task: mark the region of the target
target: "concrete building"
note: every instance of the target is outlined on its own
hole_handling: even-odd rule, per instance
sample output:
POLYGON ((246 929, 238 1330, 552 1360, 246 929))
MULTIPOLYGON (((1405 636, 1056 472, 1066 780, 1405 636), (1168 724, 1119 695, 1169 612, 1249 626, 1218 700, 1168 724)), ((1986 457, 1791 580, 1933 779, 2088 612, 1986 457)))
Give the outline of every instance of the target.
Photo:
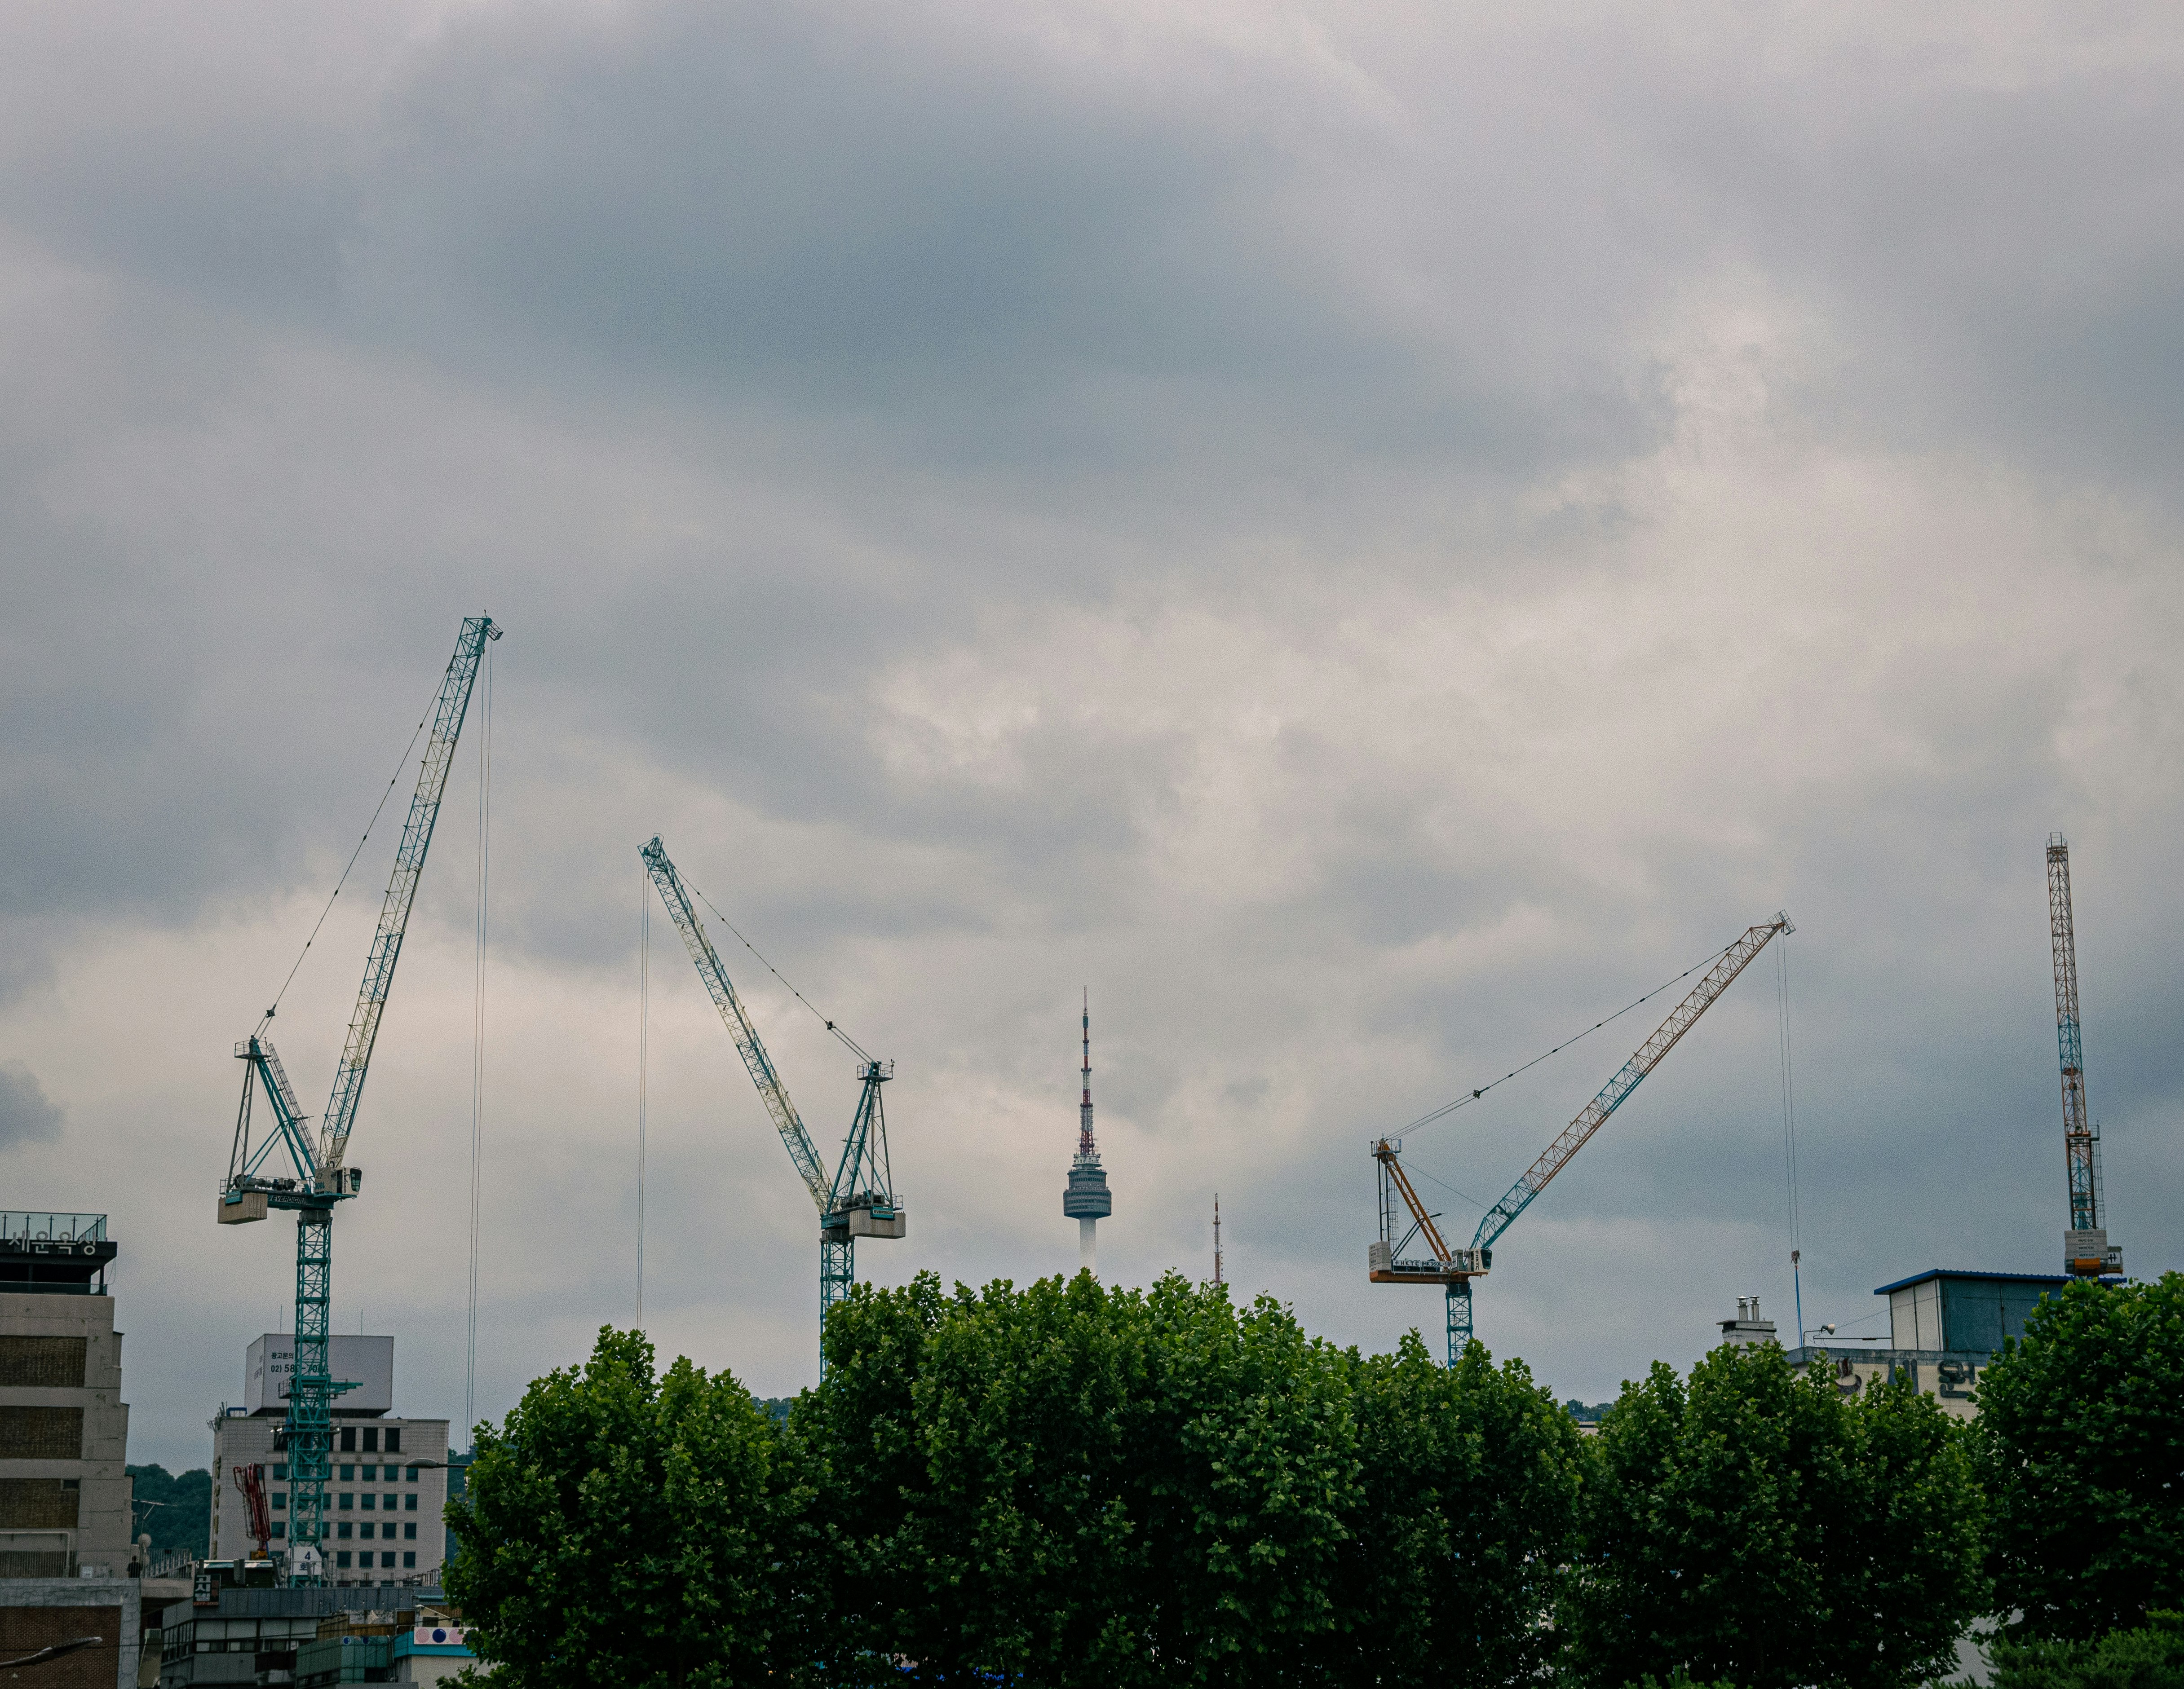
MULTIPOLYGON (((159 1689, 195 1689, 203 1685, 298 1685, 307 1675, 326 1681, 437 1681, 448 1658, 458 1670, 469 1653, 457 1643, 460 1657, 441 1652, 447 1644, 429 1640, 445 1617, 442 1592, 436 1587, 403 1588, 398 1592, 372 1588, 254 1588, 208 1582, 193 1600, 170 1605, 160 1616, 159 1689), (324 1642, 347 1639, 365 1642, 346 1661, 357 1673, 343 1680, 323 1677, 324 1642), (426 1639, 421 1646, 412 1636, 421 1626, 426 1639)), ((337 1646, 331 1651, 337 1661, 344 1651, 337 1646)))
POLYGON ((1761 1318, 1758 1297, 1753 1297, 1738 1298, 1736 1318, 1719 1322, 1723 1342, 1740 1346, 1753 1345, 1778 1340, 1774 1322, 1761 1318))
MULTIPOLYGON (((336 1379, 359 1384, 335 1397, 325 1575, 335 1586, 437 1586, 443 1554, 448 1420, 393 1416, 394 1340, 392 1336, 336 1336, 331 1341, 330 1363, 336 1379)), ((209 1423, 213 1434, 211 1539, 214 1560, 246 1560, 254 1553, 285 1554, 289 1471, 281 1444, 294 1343, 286 1334, 266 1334, 252 1343, 247 1353, 245 1402, 226 1407, 209 1423), (252 1486, 265 1497, 263 1517, 254 1517, 252 1486)))
POLYGON ((125 1470, 129 1408, 121 1400, 121 1334, 116 1331, 104 1272, 118 1253, 103 1214, 0 1213, 0 1656, 9 1657, 86 1636, 102 1641, 39 1668, 42 1682, 56 1686, 134 1684, 140 1624, 131 1483, 125 1470))
POLYGON ((2026 1318, 2044 1296, 2057 1295, 2071 1280, 2063 1275, 1987 1273, 1934 1269, 1880 1286, 1875 1294, 1887 1297, 1892 1334, 1884 1344, 1835 1341, 1825 1327, 1822 1342, 1802 1343, 1788 1352, 1792 1364, 1825 1369, 1845 1395, 1892 1380, 1907 1378, 1954 1417, 1969 1420, 1977 1413, 1974 1393, 1980 1376, 2008 1339, 2022 1337, 2026 1318))

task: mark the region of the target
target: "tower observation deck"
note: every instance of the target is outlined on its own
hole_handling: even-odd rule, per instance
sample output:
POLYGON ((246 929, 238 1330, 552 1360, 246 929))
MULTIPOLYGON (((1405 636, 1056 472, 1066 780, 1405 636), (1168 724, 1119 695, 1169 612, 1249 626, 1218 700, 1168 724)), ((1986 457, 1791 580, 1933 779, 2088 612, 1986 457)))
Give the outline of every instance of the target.
POLYGON ((1081 1268, 1097 1275, 1095 1224, 1112 1213, 1112 1201, 1095 1142, 1090 1077, 1088 990, 1084 1006, 1082 1091, 1079 1142, 1072 1163, 1063 1200, 1064 1215, 1078 1220, 1081 1268))

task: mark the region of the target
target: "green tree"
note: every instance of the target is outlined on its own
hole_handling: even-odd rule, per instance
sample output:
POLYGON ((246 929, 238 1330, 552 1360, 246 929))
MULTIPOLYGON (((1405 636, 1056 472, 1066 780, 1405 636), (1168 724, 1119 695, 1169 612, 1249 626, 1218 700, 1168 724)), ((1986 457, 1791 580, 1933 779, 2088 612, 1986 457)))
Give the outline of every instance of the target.
POLYGON ((860 1286, 828 1319, 827 1377, 792 1415, 813 1464, 824 1526, 812 1562, 827 1570, 831 1673, 879 1679, 898 1655, 937 1681, 975 1675, 1039 1685, 1273 1684, 1324 1679, 1316 1647, 1340 1622, 1333 1586, 1360 1496, 1347 1357, 1304 1335, 1289 1314, 1268 1299, 1236 1310, 1222 1290, 1167 1276, 1146 1292, 1107 1288, 1089 1275, 947 1294, 928 1274, 899 1292, 860 1286))
POLYGON ((1468 1686, 1537 1682, 1552 1663, 1558 1636, 1546 1624, 1563 1597, 1585 1462, 1578 1423, 1533 1381, 1521 1360, 1496 1368, 1484 1346, 1474 1342, 1453 1370, 1436 1364, 1414 1332, 1393 1353, 1353 1362, 1352 1386, 1364 1492, 1337 1599, 1346 1615, 1334 1681, 1435 1681, 1468 1686))
POLYGON ((193 1469, 173 1475, 159 1464, 126 1466, 125 1470, 133 1481, 136 1532, 152 1536, 152 1556, 155 1559, 184 1549, 202 1558, 209 1552, 211 1480, 209 1469, 193 1469))
POLYGON ((1981 1382, 1975 1442, 1993 1515, 1988 1562, 1999 1613, 2014 1615, 2014 1634, 2081 1640, 2144 1626, 2151 1609, 2184 1608, 2184 1275, 2170 1272, 2155 1282, 2109 1286, 2087 1281, 2070 1285, 2028 1317, 2023 1340, 2008 1344, 1981 1382))
POLYGON ((463 1496, 449 1503, 448 1520, 461 1553, 446 1576, 493 1684, 509 1689, 572 1689, 608 1681, 639 1689, 759 1683, 782 1658, 796 1659, 796 1613, 777 1542, 798 1527, 802 1496, 766 1417, 730 1374, 710 1376, 684 1358, 655 1378, 653 1348, 640 1333, 603 1329, 588 1363, 536 1380, 499 1429, 482 1428, 463 1496))
POLYGON ((2184 1689, 2184 1614, 2156 1611, 2144 1627, 2110 1632, 2097 1639, 1999 1638, 1992 1647, 1992 1689, 2184 1689))
POLYGON ((1683 1380, 1663 1364, 1624 1392, 1602 1424, 1580 1525, 1583 1552, 1567 1611, 1573 1664, 1585 1682, 1619 1686, 1645 1675, 1728 1679, 1749 1689, 1788 1689, 1812 1684, 1881 1689, 1925 1682, 1951 1663, 1955 1641, 1986 1597, 1980 1570, 1981 1509, 1962 1433, 1930 1399, 1899 1383, 1846 1401, 1826 1376, 1796 1374, 1776 1345, 1718 1347, 1683 1380))

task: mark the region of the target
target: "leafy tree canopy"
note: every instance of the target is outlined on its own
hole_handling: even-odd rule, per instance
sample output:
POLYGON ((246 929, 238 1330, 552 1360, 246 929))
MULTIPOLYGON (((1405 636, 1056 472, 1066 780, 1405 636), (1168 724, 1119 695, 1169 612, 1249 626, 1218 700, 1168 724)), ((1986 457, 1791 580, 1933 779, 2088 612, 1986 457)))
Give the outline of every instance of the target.
POLYGON ((683 1358, 655 1377, 652 1347, 641 1334, 603 1329, 588 1364, 538 1379, 499 1430, 482 1425, 463 1495, 448 1504, 449 1524, 462 1552, 446 1574, 448 1593, 471 1626, 471 1644, 500 1689, 566 1689, 609 1682, 639 1689, 759 1683, 768 1675, 785 1609, 777 1536, 796 1515, 800 1499, 784 1475, 767 1420, 730 1374, 710 1375, 683 1358))
POLYGON ((155 1559, 185 1550, 198 1558, 209 1554, 211 1477, 209 1469, 193 1469, 175 1475, 159 1464, 128 1465, 125 1470, 134 1481, 135 1534, 148 1534, 152 1538, 152 1555, 155 1559))
POLYGON ((2097 1639, 2071 1641, 2029 1637, 2020 1640, 2001 1639, 1993 1647, 1992 1689, 2184 1689, 2184 1614, 2156 1612, 2146 1627, 2111 1632, 2097 1639))
POLYGON ((2086 1639, 2145 1626, 2150 1610, 2184 1607, 2184 1274, 2168 1273, 2157 1281, 2111 1286, 2081 1281, 2042 1303, 1981 1379, 1975 1433, 1981 1475, 1994 1512, 1989 1562, 1998 1612, 2016 1616, 2011 1630, 2019 1636, 2086 1639))
POLYGON ((1663 1364, 1625 1389, 1595 1440, 1593 1479, 1581 1509, 1577 1584, 1568 1603, 1573 1664, 1583 1682, 1620 1686, 1646 1675, 1729 1680, 1748 1689, 1790 1689, 1812 1684, 1882 1689, 1925 1682, 1953 1662, 1955 1640, 1985 1601, 1980 1567, 1981 1509, 1962 1433, 1931 1400, 1900 1384, 1845 1400, 1825 1376, 1795 1372, 1775 1344, 1717 1347, 1684 1381, 1663 1364))
POLYGON ((1529 1681, 1552 1650, 1551 1613, 1581 1463, 1574 1424, 1518 1366, 1496 1370, 1477 1346, 1454 1374, 1434 1365, 1414 1337, 1396 1355, 1366 1359, 1311 1338, 1271 1299, 1234 1308, 1223 1288, 1167 1276, 1145 1292, 1106 1287, 1089 1275, 945 1292, 929 1274, 897 1292, 861 1287, 829 1318, 827 1380, 800 1403, 793 1424, 823 1472, 824 1563, 836 1569, 831 1630, 876 1668, 892 1652, 933 1677, 1046 1685, 1330 1684, 1404 1681, 1429 1666, 1430 1681, 1462 1685, 1529 1681))

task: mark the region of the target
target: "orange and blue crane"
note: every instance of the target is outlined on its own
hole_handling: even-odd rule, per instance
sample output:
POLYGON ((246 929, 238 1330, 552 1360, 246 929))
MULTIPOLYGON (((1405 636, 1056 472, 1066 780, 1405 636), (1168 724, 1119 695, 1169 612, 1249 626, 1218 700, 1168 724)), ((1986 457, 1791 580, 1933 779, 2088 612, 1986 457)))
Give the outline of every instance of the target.
POLYGON ((1373 1139, 1370 1153, 1378 1164, 1379 1238, 1368 1247, 1368 1277, 1374 1283, 1438 1285, 1446 1290, 1448 1364, 1456 1366, 1473 1334, 1472 1281, 1490 1273, 1494 1244, 1773 937, 1795 931, 1786 913, 1752 928, 1718 955, 1699 983, 1479 1221, 1469 1247, 1451 1248, 1401 1162, 1402 1140, 1385 1136, 1373 1139), (1423 1258, 1405 1253, 1420 1242, 1428 1252, 1423 1258))

